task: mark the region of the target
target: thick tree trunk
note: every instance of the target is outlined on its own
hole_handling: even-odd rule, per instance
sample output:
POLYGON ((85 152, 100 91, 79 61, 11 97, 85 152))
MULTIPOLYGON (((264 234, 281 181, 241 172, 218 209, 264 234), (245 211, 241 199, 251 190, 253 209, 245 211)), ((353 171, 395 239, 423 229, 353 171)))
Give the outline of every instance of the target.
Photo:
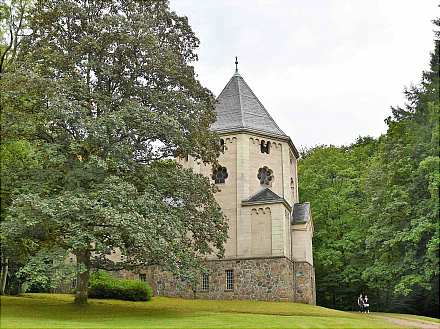
POLYGON ((90 274, 90 255, 91 255, 89 250, 85 251, 81 251, 76 254, 77 262, 79 266, 79 270, 77 276, 77 287, 75 297, 75 304, 87 304, 88 298, 88 289, 90 274))
POLYGON ((5 294, 5 290, 6 286, 8 271, 9 259, 7 258, 3 258, 2 256, 1 263, 1 281, 0 294, 3 295, 5 294))

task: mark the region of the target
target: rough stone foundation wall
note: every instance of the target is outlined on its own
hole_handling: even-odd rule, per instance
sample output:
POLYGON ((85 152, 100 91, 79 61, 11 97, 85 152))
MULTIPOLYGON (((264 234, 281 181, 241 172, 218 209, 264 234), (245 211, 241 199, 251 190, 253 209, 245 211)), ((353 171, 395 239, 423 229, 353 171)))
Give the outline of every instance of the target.
POLYGON ((208 299, 219 299, 230 300, 235 299, 277 301, 291 301, 314 304, 315 300, 314 287, 314 273, 313 266, 305 262, 295 263, 284 257, 276 258, 262 258, 227 260, 213 260, 206 263, 209 275, 209 288, 206 292, 202 290, 201 277, 195 288, 186 283, 175 279, 171 273, 162 270, 157 266, 152 266, 140 273, 146 274, 146 280, 152 287, 155 295, 174 297, 208 299), (226 270, 233 270, 234 278, 234 289, 226 290, 226 270))
POLYGON ((307 262, 294 262, 294 301, 299 302, 316 305, 315 273, 314 267, 307 262))

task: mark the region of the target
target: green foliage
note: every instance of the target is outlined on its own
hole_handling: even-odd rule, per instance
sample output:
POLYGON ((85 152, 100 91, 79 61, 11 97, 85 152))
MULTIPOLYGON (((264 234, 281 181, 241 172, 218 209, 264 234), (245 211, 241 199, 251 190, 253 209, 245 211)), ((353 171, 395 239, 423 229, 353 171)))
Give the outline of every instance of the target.
POLYGON ((369 138, 358 139, 356 143, 347 147, 320 146, 304 152, 299 168, 301 198, 312 202, 315 222, 315 258, 318 298, 319 304, 348 309, 352 308, 356 297, 361 292, 369 293, 372 309, 401 311, 439 316, 439 134, 440 103, 439 98, 439 72, 440 44, 437 33, 434 53, 432 54, 430 71, 424 72, 421 84, 404 90, 408 101, 404 107, 392 108, 393 116, 386 119, 389 131, 377 140, 369 138))
POLYGON ((355 298, 364 285, 362 278, 365 260, 365 247, 364 243, 366 222, 362 218, 362 212, 365 202, 365 193, 363 187, 363 174, 368 166, 377 146, 377 142, 371 138, 359 138, 356 143, 348 147, 320 146, 308 151, 304 154, 299 166, 300 187, 300 198, 312 202, 315 232, 314 239, 314 253, 316 272, 318 304, 352 309, 355 298))
POLYGON ((93 298, 114 299, 137 301, 149 301, 152 297, 152 288, 145 282, 136 280, 120 279, 115 278, 107 272, 99 271, 92 274, 90 280, 89 297, 93 298))
POLYGON ((28 189, 29 187, 24 182, 32 170, 38 167, 38 160, 35 156, 32 144, 25 140, 4 140, 0 146, 0 174, 2 178, 1 181, 1 219, 3 220, 6 213, 6 209, 11 204, 12 196, 21 189, 28 189))
POLYGON ((2 74, 14 65, 17 54, 23 35, 25 34, 28 27, 27 23, 33 4, 33 0, 5 0, 0 3, 0 79, 2 78, 2 74))
POLYGON ((408 101, 403 108, 399 107, 393 108, 393 116, 386 120, 389 127, 386 135, 381 138, 376 163, 367 174, 368 185, 366 190, 368 198, 374 202, 367 206, 364 215, 370 220, 366 244, 366 249, 370 256, 373 252, 381 257, 370 257, 370 265, 363 278, 370 285, 387 291, 389 295, 401 296, 399 301, 412 300, 420 304, 419 313, 422 309, 429 314, 438 314, 439 307, 438 294, 439 266, 439 159, 438 138, 440 109, 439 92, 439 57, 440 47, 438 39, 431 60, 431 70, 424 73, 421 84, 404 90, 408 101), (390 267, 395 270, 395 275, 385 275, 390 267))
POLYGON ((35 255, 30 258, 25 265, 18 270, 17 276, 25 286, 27 291, 39 292, 43 292, 51 291, 66 283, 70 284, 76 273, 76 266, 66 261, 67 256, 65 251, 61 249, 57 249, 53 250, 41 250, 35 255))
POLYGON ((152 264, 161 265, 184 279, 191 279, 206 254, 214 253, 223 254, 227 231, 226 219, 212 195, 216 190, 209 180, 188 170, 167 159, 183 155, 190 155, 205 162, 215 162, 219 151, 218 137, 208 129, 215 119, 213 95, 196 78, 192 64, 197 58, 195 51, 199 42, 185 19, 170 11, 167 1, 95 1, 52 0, 36 1, 28 21, 29 35, 23 37, 17 50, 16 63, 2 75, 0 82, 2 113, 2 135, 13 141, 26 140, 31 147, 31 158, 36 160, 37 166, 23 170, 24 179, 15 182, 8 191, 9 201, 1 231, 7 241, 18 241, 29 254, 40 248, 59 247, 76 255, 81 268, 79 279, 82 301, 86 300, 87 275, 92 267, 114 270, 152 264), (123 261, 113 262, 106 257, 114 248, 119 248, 125 256, 123 261))

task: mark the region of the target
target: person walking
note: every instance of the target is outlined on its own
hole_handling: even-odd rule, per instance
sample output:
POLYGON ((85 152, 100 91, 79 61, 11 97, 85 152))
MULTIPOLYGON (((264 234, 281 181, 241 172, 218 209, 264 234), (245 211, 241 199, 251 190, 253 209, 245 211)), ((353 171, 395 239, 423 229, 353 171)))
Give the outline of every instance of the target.
POLYGON ((364 299, 364 309, 365 313, 369 313, 369 304, 368 297, 369 296, 365 295, 363 301, 364 299))
POLYGON ((363 313, 364 309, 364 301, 362 295, 363 294, 360 294, 357 300, 357 303, 359 308, 359 312, 363 313))

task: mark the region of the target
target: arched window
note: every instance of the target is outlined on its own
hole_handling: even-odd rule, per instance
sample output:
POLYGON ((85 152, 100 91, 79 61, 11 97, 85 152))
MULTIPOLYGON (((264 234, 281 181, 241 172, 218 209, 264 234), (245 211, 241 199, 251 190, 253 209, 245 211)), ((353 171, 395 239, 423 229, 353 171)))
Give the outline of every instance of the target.
POLYGON ((217 184, 221 183, 225 183, 225 181, 228 177, 227 169, 226 167, 218 166, 217 168, 213 170, 212 178, 215 182, 217 184))
POLYGON ((271 145, 270 141, 266 141, 262 140, 261 141, 260 147, 261 153, 265 153, 269 154, 270 152, 270 143, 271 145))
POLYGON ((266 166, 264 166, 258 170, 257 178, 259 179, 261 185, 264 185, 271 186, 272 183, 274 179, 273 172, 273 171, 266 166))

